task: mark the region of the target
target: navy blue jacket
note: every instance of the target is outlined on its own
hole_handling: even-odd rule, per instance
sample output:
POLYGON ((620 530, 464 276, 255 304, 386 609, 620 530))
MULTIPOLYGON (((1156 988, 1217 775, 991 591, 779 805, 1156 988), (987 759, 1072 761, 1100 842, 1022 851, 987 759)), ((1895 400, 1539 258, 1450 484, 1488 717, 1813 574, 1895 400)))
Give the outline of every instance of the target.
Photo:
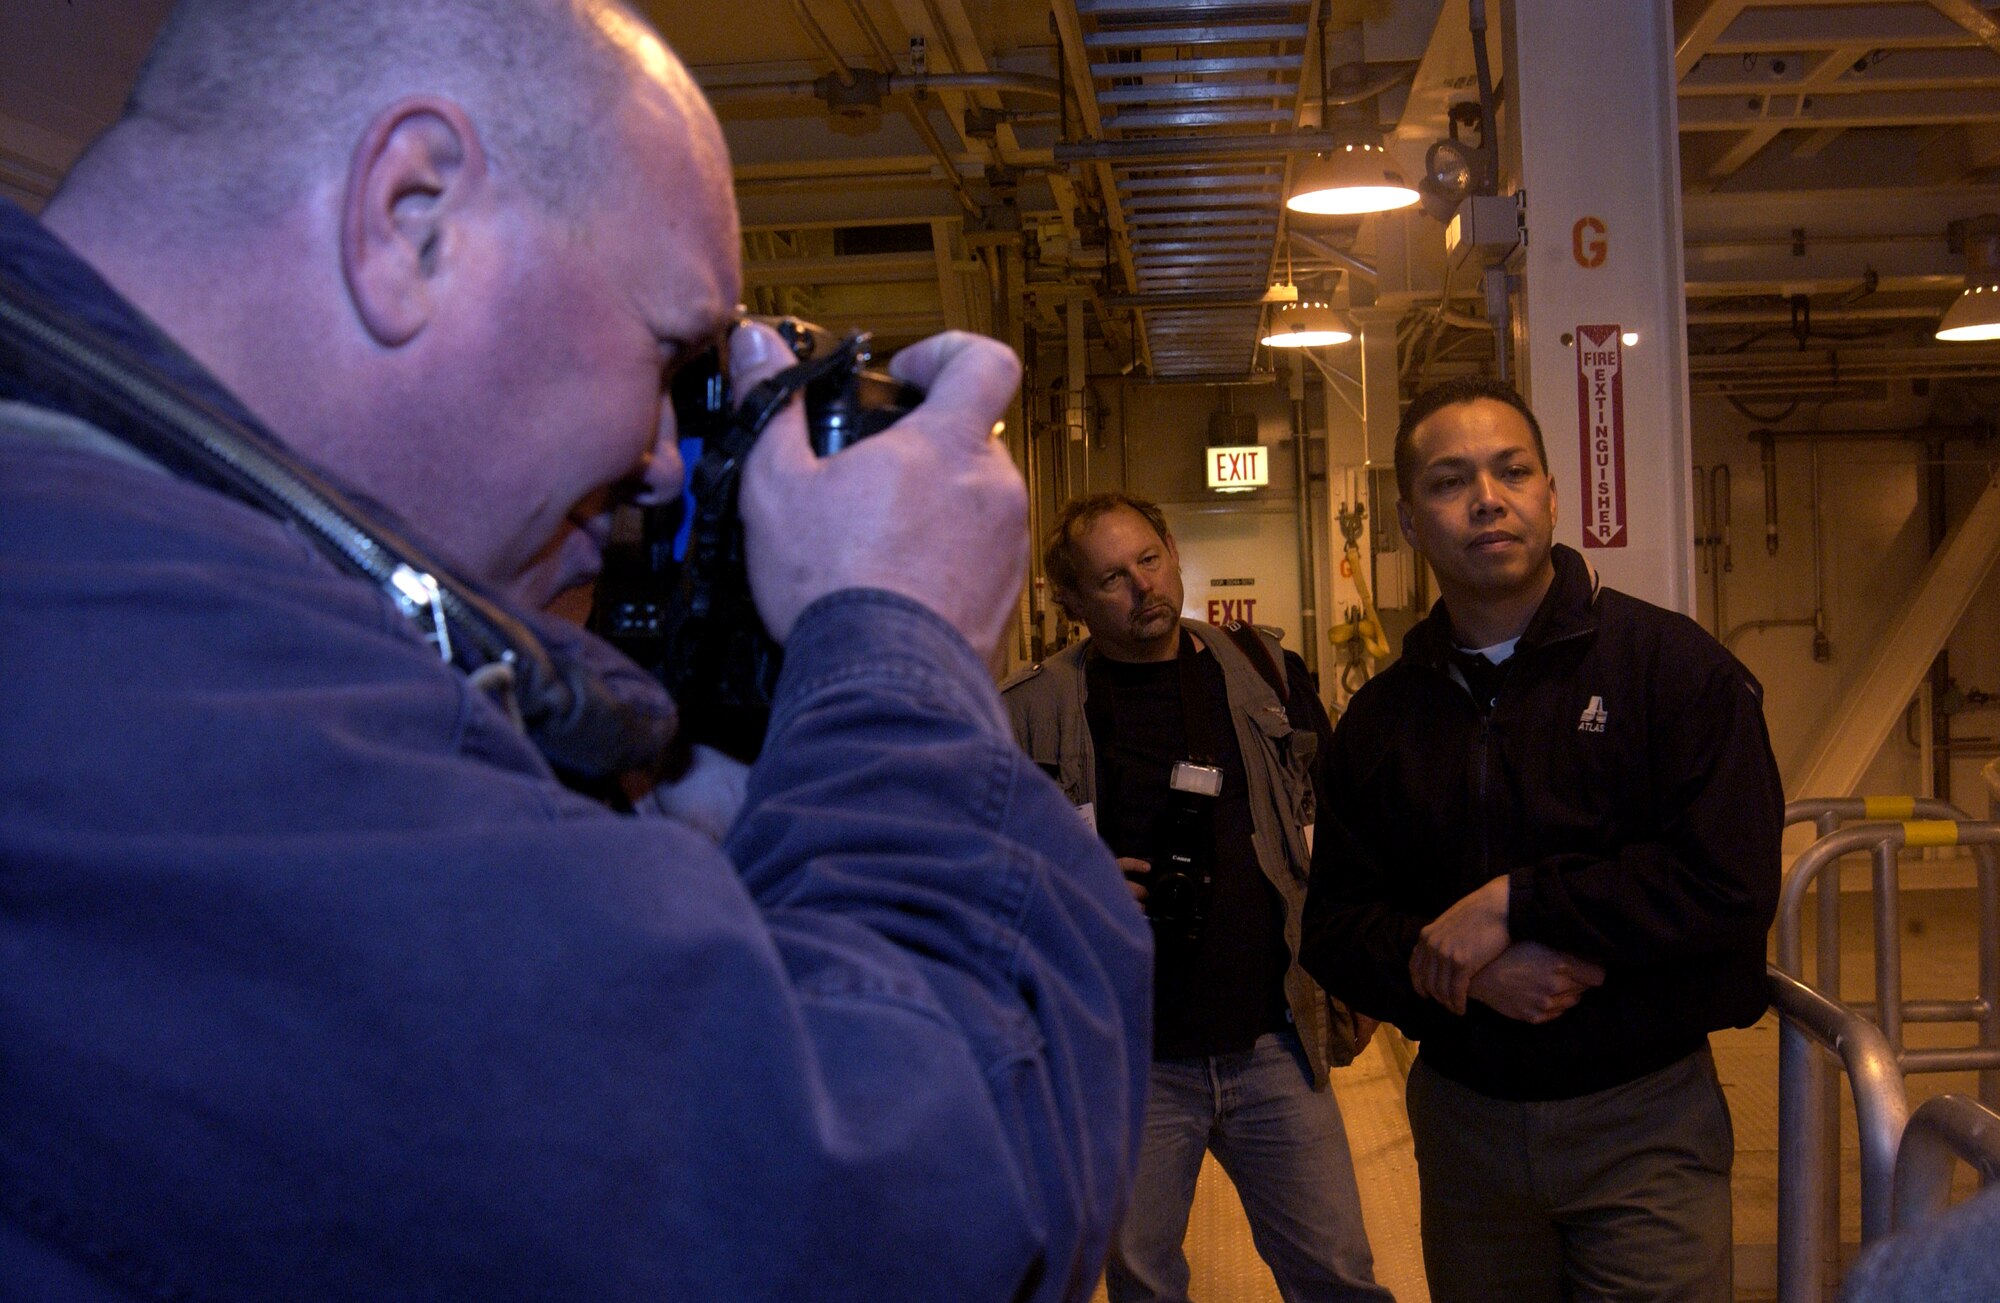
MULTIPOLYGON (((1149 938, 1108 855, 1014 743, 983 665, 952 629, 912 602, 868 590, 823 598, 796 625, 765 754, 724 847, 668 820, 618 816, 567 790, 489 700, 441 663, 380 593, 336 570, 285 524, 201 487, 20 432, 47 413, 0 409, 0 1298, 396 1299, 1085 1298, 1132 1172, 1148 1062, 1149 938)), ((136 340, 147 328, 30 220, 0 211, 0 258, 136 340)), ((228 402, 156 339, 155 354, 228 402)))
POLYGON ((1767 1004, 1763 953, 1779 890, 1783 796, 1754 677, 1694 621, 1610 589, 1599 589, 1578 553, 1558 545, 1553 586, 1518 642, 1490 711, 1479 709, 1449 662, 1453 638, 1442 602, 1406 638, 1402 658, 1355 695, 1336 729, 1330 790, 1319 820, 1302 963, 1333 995, 1421 1040, 1424 1061, 1466 1086, 1501 1099, 1567 1098, 1630 1081, 1696 1050, 1712 1028, 1754 1023, 1767 1004), (1608 980, 1559 1017, 1536 1027, 1472 1002, 1462 1017, 1414 993, 1406 966, 1423 924, 1499 874, 1510 875, 1509 928, 1515 941, 1535 941, 1603 964, 1608 980))

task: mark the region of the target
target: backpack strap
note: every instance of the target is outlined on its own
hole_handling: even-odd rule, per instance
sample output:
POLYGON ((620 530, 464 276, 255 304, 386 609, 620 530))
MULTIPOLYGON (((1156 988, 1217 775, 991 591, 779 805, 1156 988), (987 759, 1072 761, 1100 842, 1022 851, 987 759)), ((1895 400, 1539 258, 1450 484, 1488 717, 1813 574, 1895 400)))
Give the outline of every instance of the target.
POLYGON ((1267 644, 1254 627, 1241 621, 1229 620, 1220 626, 1251 661, 1273 690, 1281 704, 1289 707, 1289 691, 1285 676, 1267 644))

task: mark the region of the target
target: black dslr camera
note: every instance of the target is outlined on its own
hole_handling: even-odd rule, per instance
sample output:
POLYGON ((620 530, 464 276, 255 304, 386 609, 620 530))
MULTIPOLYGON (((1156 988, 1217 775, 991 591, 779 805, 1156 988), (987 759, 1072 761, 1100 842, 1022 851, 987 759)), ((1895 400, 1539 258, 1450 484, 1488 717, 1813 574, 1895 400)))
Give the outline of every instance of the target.
POLYGON ((923 390, 868 367, 867 334, 838 335, 791 317, 762 319, 785 339, 798 363, 740 396, 732 393, 723 353, 717 348, 688 361, 675 374, 669 390, 684 455, 689 462, 687 490, 673 505, 620 509, 599 580, 589 626, 664 683, 681 711, 680 744, 703 743, 748 762, 760 752, 783 654, 760 621, 750 590, 738 503, 742 465, 767 422, 803 391, 808 432, 815 452, 824 457, 891 425, 923 400, 923 390))
POLYGON ((1222 784, 1222 771, 1214 766, 1187 761, 1176 764, 1171 771, 1167 806, 1164 811, 1164 849, 1144 881, 1148 893, 1143 906, 1159 943, 1194 948, 1203 935, 1213 888, 1214 806, 1222 784))

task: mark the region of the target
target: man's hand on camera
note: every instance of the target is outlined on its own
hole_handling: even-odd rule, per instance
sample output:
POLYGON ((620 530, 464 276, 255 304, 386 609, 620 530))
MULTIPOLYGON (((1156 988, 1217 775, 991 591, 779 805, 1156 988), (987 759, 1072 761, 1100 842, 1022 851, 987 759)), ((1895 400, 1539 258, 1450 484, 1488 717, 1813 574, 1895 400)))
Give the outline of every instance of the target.
MULTIPOLYGON (((927 389, 926 400, 893 427, 823 460, 812 453, 801 402, 796 400, 768 424, 746 464, 741 499, 752 591, 766 628, 782 643, 805 607, 825 594, 856 587, 887 589, 918 601, 954 625, 982 658, 990 656, 1013 616, 1027 564, 1026 487, 993 430, 1019 386, 1020 364, 1006 346, 980 336, 951 331, 906 348, 892 359, 891 374, 927 389)), ((751 321, 738 327, 731 340, 732 386, 742 392, 791 363, 791 354, 770 328, 751 321)))

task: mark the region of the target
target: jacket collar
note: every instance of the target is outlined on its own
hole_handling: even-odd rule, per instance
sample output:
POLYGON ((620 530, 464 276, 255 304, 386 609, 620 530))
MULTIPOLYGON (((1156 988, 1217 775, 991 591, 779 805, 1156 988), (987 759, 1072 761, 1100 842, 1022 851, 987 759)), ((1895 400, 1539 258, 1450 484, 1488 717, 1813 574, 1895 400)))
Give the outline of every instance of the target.
MULTIPOLYGON (((1517 643, 1517 653, 1592 633, 1596 630, 1595 609, 1600 585, 1597 575, 1580 554, 1566 545, 1555 544, 1550 551, 1555 570, 1554 580, 1517 643)), ((1444 600, 1440 597, 1427 616, 1404 637, 1403 659, 1441 669, 1446 668, 1456 644, 1444 600)))

